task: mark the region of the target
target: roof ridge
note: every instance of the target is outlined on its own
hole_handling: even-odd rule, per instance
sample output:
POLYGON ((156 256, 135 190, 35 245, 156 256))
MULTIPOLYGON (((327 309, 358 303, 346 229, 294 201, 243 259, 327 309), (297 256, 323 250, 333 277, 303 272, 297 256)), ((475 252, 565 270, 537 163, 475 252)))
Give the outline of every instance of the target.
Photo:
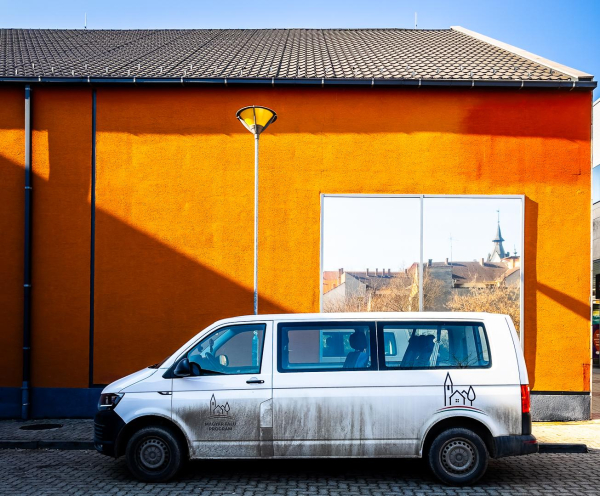
POLYGON ((569 76, 575 80, 593 80, 593 75, 584 72, 545 58, 514 46, 459 26, 451 26, 450 29, 509 52, 553 70, 561 72, 569 76))
POLYGON ((91 32, 97 31, 102 32, 122 32, 145 31, 228 31, 405 31, 418 32, 441 31, 452 31, 452 28, 410 28, 384 27, 346 28, 310 28, 306 27, 302 28, 124 28, 63 28, 0 28, 0 31, 52 31, 56 32, 60 31, 91 32))

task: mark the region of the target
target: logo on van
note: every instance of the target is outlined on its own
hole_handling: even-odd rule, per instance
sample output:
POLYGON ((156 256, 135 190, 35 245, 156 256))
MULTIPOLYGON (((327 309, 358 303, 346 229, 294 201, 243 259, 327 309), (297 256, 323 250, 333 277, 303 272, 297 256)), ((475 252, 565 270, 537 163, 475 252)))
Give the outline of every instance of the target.
POLYGON ((231 431, 236 425, 235 418, 230 413, 231 408, 228 402, 222 405, 217 404, 217 401, 214 394, 211 397, 209 407, 209 414, 207 418, 204 422, 204 426, 210 431, 231 431))
POLYGON ((473 386, 469 386, 468 390, 463 390, 455 389, 453 382, 449 373, 448 372, 444 384, 444 407, 435 413, 451 410, 458 409, 476 412, 485 414, 486 413, 477 408, 473 407, 473 403, 477 397, 473 386))
POLYGON ((229 418, 230 407, 228 401, 223 405, 218 405, 215 397, 213 393, 210 402, 210 407, 209 414, 208 418, 229 418))

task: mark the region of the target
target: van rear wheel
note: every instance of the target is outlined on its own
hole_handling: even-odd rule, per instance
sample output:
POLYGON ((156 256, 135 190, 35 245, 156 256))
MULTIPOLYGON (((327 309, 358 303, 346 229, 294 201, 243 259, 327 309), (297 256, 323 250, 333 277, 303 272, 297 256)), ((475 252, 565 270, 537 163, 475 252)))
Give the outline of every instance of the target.
POLYGON ((128 468, 135 477, 146 482, 164 482, 174 477, 181 468, 184 462, 184 449, 176 435, 168 428, 162 426, 144 427, 133 434, 126 447, 126 459, 128 468))
POLYGON ((445 484, 459 486, 473 484, 484 475, 487 468, 489 456, 487 448, 481 437, 471 430, 463 428, 453 428, 442 432, 435 438, 430 448, 428 455, 429 466, 436 477, 445 484))

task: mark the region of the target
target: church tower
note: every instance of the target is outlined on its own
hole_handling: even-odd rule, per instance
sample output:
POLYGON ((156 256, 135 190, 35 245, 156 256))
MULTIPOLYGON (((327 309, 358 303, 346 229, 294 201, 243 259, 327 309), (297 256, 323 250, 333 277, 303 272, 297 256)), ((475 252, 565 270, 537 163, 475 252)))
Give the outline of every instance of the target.
POLYGON ((492 253, 489 254, 487 260, 489 262, 500 262, 504 258, 509 255, 504 249, 502 244, 504 240, 502 237, 501 232, 499 217, 499 210, 498 213, 498 220, 496 236, 493 240, 493 248, 492 253))

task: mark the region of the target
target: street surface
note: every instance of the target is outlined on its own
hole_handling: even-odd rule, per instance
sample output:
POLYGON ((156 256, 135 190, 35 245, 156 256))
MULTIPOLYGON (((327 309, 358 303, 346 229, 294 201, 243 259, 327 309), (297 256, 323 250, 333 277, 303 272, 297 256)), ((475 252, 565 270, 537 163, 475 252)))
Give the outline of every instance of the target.
POLYGON ((134 495, 160 494, 188 496, 192 494, 253 496, 275 494, 295 496, 306 495, 390 495, 394 494, 437 495, 475 494, 484 495, 540 494, 549 495, 600 494, 600 449, 586 454, 547 454, 491 461, 486 475, 476 487, 453 488, 437 484, 420 460, 385 460, 239 461, 202 461, 191 463, 175 482, 164 484, 143 484, 132 478, 127 471, 124 459, 114 460, 91 451, 22 450, 0 450, 0 494, 4 496, 29 495, 103 494, 134 495))

